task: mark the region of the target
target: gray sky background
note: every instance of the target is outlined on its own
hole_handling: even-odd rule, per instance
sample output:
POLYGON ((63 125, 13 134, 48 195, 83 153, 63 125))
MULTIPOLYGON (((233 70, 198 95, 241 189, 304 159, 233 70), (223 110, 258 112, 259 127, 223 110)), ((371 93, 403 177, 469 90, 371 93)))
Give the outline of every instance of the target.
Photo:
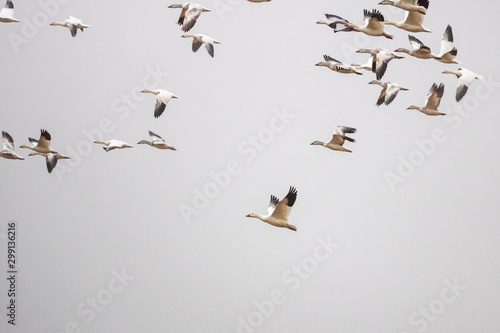
MULTIPOLYGON (((1 87, 0 128, 12 134, 16 147, 27 142, 27 136, 38 138, 41 127, 52 133, 52 147, 74 159, 59 162, 52 174, 48 174, 42 157, 27 157, 29 150, 17 149, 26 161, 1 160, 2 186, 0 220, 0 237, 5 237, 8 220, 18 222, 17 327, 6 324, 7 280, 1 278, 2 332, 65 332, 66 325, 76 325, 81 332, 427 332, 499 332, 498 208, 499 196, 498 114, 500 72, 496 66, 496 14, 500 8, 496 2, 432 1, 424 24, 434 32, 414 34, 437 54, 445 27, 451 24, 462 66, 486 77, 475 82, 462 102, 455 102, 456 77, 440 73, 460 66, 409 57, 391 62, 382 81, 395 81, 411 90, 400 93, 390 106, 374 106, 381 88, 367 84, 375 75, 344 75, 313 66, 326 54, 348 63, 366 61, 368 56, 352 53, 360 47, 409 48, 407 32, 387 25, 394 41, 352 33, 334 34, 330 28, 314 23, 329 12, 361 24, 363 9, 379 8, 387 19, 402 20, 405 13, 368 1, 284 1, 256 4, 245 1, 199 1, 213 12, 203 14, 191 32, 202 33, 221 41, 212 60, 203 47, 195 54, 175 23, 181 10, 168 9, 169 1, 71 1, 45 15, 38 2, 15 1, 15 16, 24 22, 0 25, 1 87), (271 193, 282 198, 291 184, 298 189, 298 197, 289 219, 298 232, 277 228, 244 216, 251 212, 265 213, 271 193), (194 205, 195 193, 214 182, 210 173, 221 173, 229 163, 237 164, 237 172, 188 222, 179 208, 194 205), (445 138, 400 182, 391 187, 385 178, 388 172, 397 175, 402 160, 424 156, 416 142, 427 142, 436 130, 445 138), (336 125, 357 127, 356 144, 346 143, 352 155, 309 145, 314 140, 328 141, 336 125), (440 110, 449 115, 431 118, 406 107, 420 105, 433 82, 446 84, 440 110), (122 98, 144 88, 165 88, 182 98, 170 102, 160 119, 153 118, 154 95, 131 97, 129 104, 122 98), (66 28, 48 26, 53 21, 63 21, 71 14, 91 27, 73 39, 66 28), (179 151, 162 151, 135 144, 148 136, 148 129, 156 132, 179 151), (104 152, 100 145, 88 144, 100 135, 134 144, 133 149, 104 152), (252 154, 249 137, 268 134, 271 123, 282 129, 252 154), (116 270, 134 278, 115 295, 108 291, 116 270), (109 302, 93 315, 81 315, 91 297, 109 302), (270 315, 254 303, 267 304, 273 292, 283 294, 270 315), (25 24, 35 18, 48 21, 30 37, 25 24), (286 125, 275 121, 276 111, 293 115, 286 125), (13 33, 25 39, 16 52, 9 39, 13 33), (318 239, 339 245, 328 256, 318 239), (446 284, 456 282, 466 288, 453 294, 446 284), (311 270, 308 275, 293 272, 293 265, 311 270), (418 312, 431 306, 432 321, 418 312), (105 134, 99 127, 103 121, 108 123, 105 134), (162 74, 151 81, 151 70, 162 74), (313 258, 321 252, 323 262, 313 258)), ((6 276, 6 241, 0 238, 1 276, 6 276)))

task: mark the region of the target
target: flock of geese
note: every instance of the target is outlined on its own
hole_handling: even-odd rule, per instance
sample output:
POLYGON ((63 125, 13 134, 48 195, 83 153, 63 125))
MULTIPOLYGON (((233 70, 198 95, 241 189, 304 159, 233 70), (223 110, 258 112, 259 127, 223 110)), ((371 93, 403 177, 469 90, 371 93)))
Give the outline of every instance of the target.
MULTIPOLYGON (((420 59, 433 59, 446 64, 460 64, 456 59, 457 51, 453 44, 452 26, 448 25, 443 35, 439 54, 433 54, 430 48, 412 35, 408 35, 411 50, 401 48, 391 51, 382 48, 372 49, 361 49, 356 52, 371 55, 366 64, 345 64, 328 55, 323 55, 324 61, 318 62, 315 66, 324 66, 337 73, 363 75, 362 70, 373 72, 376 79, 368 83, 381 86, 382 90, 375 105, 389 105, 396 97, 399 92, 409 90, 396 83, 381 81, 387 69, 388 63, 393 59, 403 59, 398 53, 405 53, 420 59)), ((381 12, 375 9, 363 11, 365 24, 361 26, 336 15, 325 14, 327 20, 318 20, 316 24, 325 24, 336 32, 360 32, 370 36, 378 36, 391 39, 395 37, 384 30, 386 24, 414 33, 431 31, 422 24, 428 12, 429 0, 402 0, 396 1, 382 0, 378 5, 390 5, 406 11, 405 21, 399 22, 385 20, 381 12)), ((220 44, 220 42, 206 35, 189 33, 203 13, 211 10, 195 3, 188 2, 181 4, 172 4, 167 8, 182 9, 177 23, 183 32, 182 38, 192 38, 192 51, 196 53, 204 43, 210 56, 214 58, 214 44, 220 44)), ((257 218, 271 225, 297 231, 296 227, 288 223, 288 217, 297 197, 297 188, 291 187, 282 201, 272 194, 266 216, 255 213, 248 214, 247 217, 257 218)), ((42 128, 39 139, 28 138, 30 144, 24 144, 19 147, 33 150, 28 156, 39 155, 45 157, 47 169, 50 174, 59 160, 69 158, 50 148, 51 134, 42 128)), ((433 83, 426 97, 424 107, 412 106, 406 108, 417 110, 429 116, 446 115, 437 109, 444 94, 444 84, 433 83)), ((345 141, 356 142, 346 134, 356 133, 356 128, 344 126, 336 126, 330 142, 313 141, 310 145, 319 145, 335 151, 353 152, 343 146, 345 141)), ((463 98, 473 81, 482 77, 464 68, 460 68, 456 71, 446 70, 442 73, 457 75, 458 81, 455 100, 458 102, 463 98)), ((156 96, 154 111, 154 118, 161 116, 170 100, 180 98, 174 94, 164 89, 144 89, 141 93, 150 93, 156 96)), ((13 137, 9 133, 2 131, 3 148, 0 154, 4 159, 25 160, 15 152, 13 137)), ((83 31, 90 27, 77 18, 70 16, 63 22, 52 22, 51 26, 67 27, 74 38, 79 30, 83 31)), ((141 140, 136 144, 145 144, 155 148, 175 151, 176 149, 168 144, 156 133, 149 131, 150 140, 141 140)), ((9 23, 20 21, 14 17, 14 6, 11 0, 7 0, 5 5, 0 11, 0 22, 9 23)), ((93 143, 104 145, 103 149, 107 152, 117 149, 133 148, 133 146, 125 142, 117 140, 102 141, 98 140, 93 143)), ((267 2, 272 0, 247 0, 256 3, 267 2)))

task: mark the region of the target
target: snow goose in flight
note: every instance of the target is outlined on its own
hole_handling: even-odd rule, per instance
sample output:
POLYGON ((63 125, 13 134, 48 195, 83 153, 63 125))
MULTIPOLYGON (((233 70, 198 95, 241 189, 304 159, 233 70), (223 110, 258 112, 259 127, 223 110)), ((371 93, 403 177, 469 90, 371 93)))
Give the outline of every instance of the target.
POLYGON ((151 93, 155 95, 156 95, 156 101, 154 113, 154 117, 157 118, 161 116, 165 109, 169 101, 174 98, 181 98, 177 96, 166 90, 162 89, 158 89, 154 90, 145 89, 140 92, 143 93, 151 93))
POLYGON ((8 23, 17 22, 21 22, 13 17, 14 13, 14 6, 11 0, 7 0, 5 5, 0 11, 0 22, 8 23))
POLYGON ((430 116, 445 115, 445 114, 438 111, 439 105, 444 92, 444 84, 441 83, 438 87, 434 82, 426 96, 425 105, 424 107, 413 106, 413 105, 407 108, 409 110, 413 109, 421 112, 425 114, 430 116))
POLYGON ((458 80, 456 94, 456 102, 460 101, 466 93, 469 87, 474 81, 476 79, 483 79, 484 77, 464 68, 459 68, 458 71, 445 70, 441 73, 457 75, 458 80))
POLYGON ((294 187, 290 187, 288 194, 280 201, 273 195, 271 195, 270 204, 268 210, 268 215, 264 216, 256 213, 252 213, 245 216, 248 217, 257 218, 271 225, 278 227, 287 228, 296 232, 297 228, 293 225, 289 224, 287 220, 291 211, 291 209, 295 202, 297 197, 297 191, 294 187))
POLYGON ((411 47, 412 45, 412 49, 411 51, 407 49, 403 48, 399 48, 394 51, 395 52, 406 53, 414 57, 422 59, 429 59, 436 58, 436 56, 435 55, 431 53, 431 49, 427 46, 423 44, 420 40, 415 37, 411 35, 408 35, 409 40, 411 47))
POLYGON ((348 27, 353 28, 354 31, 358 31, 366 34, 370 36, 383 36, 389 39, 393 39, 393 36, 384 31, 385 24, 384 21, 384 16, 378 10, 374 9, 371 11, 364 9, 364 16, 365 24, 364 26, 360 26, 356 24, 348 21, 345 25, 348 27))
POLYGON ((452 26, 448 25, 443 35, 441 42, 441 46, 440 53, 434 58, 437 60, 444 63, 451 64, 451 63, 456 64, 461 64, 455 58, 458 52, 458 50, 454 47, 453 43, 454 39, 453 37, 452 26))
POLYGON ((85 28, 89 28, 89 25, 83 24, 83 23, 80 19, 70 16, 68 16, 70 17, 63 22, 54 22, 49 25, 54 26, 60 26, 69 28, 71 34, 74 38, 77 34, 77 30, 79 29, 83 32, 85 28))
POLYGON ((188 32, 195 24, 202 12, 210 12, 210 10, 198 4, 187 2, 183 4, 172 4, 167 8, 181 8, 182 10, 178 20, 177 24, 182 26, 181 28, 184 32, 188 32))
MULTIPOLYGON (((406 11, 405 16, 405 20, 400 22, 396 22, 389 20, 385 20, 385 24, 392 25, 404 30, 411 32, 431 32, 429 29, 423 26, 424 16, 425 15, 415 10, 413 11, 406 11)), ((428 8, 429 2, 427 1, 420 1, 423 7, 428 8)))
POLYGON ((393 59, 401 59, 405 57, 398 56, 394 53, 382 48, 377 49, 359 49, 356 53, 367 53, 372 55, 372 70, 376 75, 377 80, 380 80, 382 78, 386 71, 388 63, 393 59))
POLYGON ((214 57, 214 49, 213 44, 220 44, 220 42, 208 36, 201 34, 188 34, 190 33, 180 36, 183 38, 193 38, 192 49, 193 52, 197 52, 200 47, 201 47, 204 43, 207 50, 211 57, 214 57))
POLYGON ((169 145, 158 135, 151 131, 149 131, 149 136, 150 134, 151 141, 143 140, 140 141, 136 144, 146 144, 158 149, 163 149, 176 150, 175 148, 169 145))
POLYGON ((324 24, 328 26, 333 29, 334 33, 342 31, 345 32, 353 31, 355 29, 351 27, 347 27, 347 25, 348 21, 336 15, 329 14, 325 14, 327 20, 320 20, 315 23, 320 24, 324 24), (340 27, 341 29, 338 28, 340 27))
POLYGON ((343 145, 346 140, 351 142, 355 142, 355 139, 350 138, 345 135, 347 133, 356 133, 356 129, 351 127, 342 126, 338 126, 334 128, 334 133, 331 140, 326 143, 319 141, 314 141, 309 145, 319 145, 323 146, 332 150, 339 151, 349 152, 351 153, 352 151, 343 147, 343 145))
POLYGON ((362 75, 362 73, 356 70, 356 68, 352 66, 344 64, 337 60, 327 55, 323 55, 325 61, 323 61, 316 64, 314 65, 317 66, 322 66, 327 67, 333 71, 339 72, 340 73, 347 74, 354 73, 358 75, 362 75))
POLYGON ((109 150, 120 149, 128 148, 132 148, 134 147, 122 141, 116 140, 105 141, 99 140, 94 141, 94 143, 98 144, 102 144, 106 146, 102 148, 107 152, 111 151, 109 150))
POLYGON ((0 150, 0 156, 7 159, 11 159, 24 160, 24 158, 15 153, 14 148, 14 142, 12 137, 7 132, 3 131, 2 130, 2 134, 3 148, 1 152, 0 150))
POLYGON ((52 171, 55 167, 59 159, 70 159, 70 157, 64 156, 58 153, 43 153, 37 152, 33 151, 35 152, 31 152, 28 156, 40 155, 45 157, 46 159, 46 164, 48 172, 51 173, 52 171))
POLYGON ((51 149, 50 148, 51 137, 50 133, 43 129, 41 129, 41 134, 39 140, 34 139, 29 137, 28 139, 32 145, 28 145, 24 144, 19 147, 21 148, 27 148, 40 153, 52 153, 57 154, 57 152, 51 149))
POLYGON ((402 9, 406 11, 417 11, 422 14, 426 14, 427 9, 429 4, 429 0, 402 0, 394 1, 388 0, 384 0, 380 2, 379 1, 379 5, 391 5, 398 8, 402 9))
POLYGON ((403 87, 395 83, 391 82, 386 82, 382 83, 382 82, 377 80, 373 80, 368 84, 377 84, 381 86, 383 88, 378 98, 376 105, 379 106, 382 104, 389 105, 395 98, 400 90, 406 91, 410 89, 404 88, 403 87))

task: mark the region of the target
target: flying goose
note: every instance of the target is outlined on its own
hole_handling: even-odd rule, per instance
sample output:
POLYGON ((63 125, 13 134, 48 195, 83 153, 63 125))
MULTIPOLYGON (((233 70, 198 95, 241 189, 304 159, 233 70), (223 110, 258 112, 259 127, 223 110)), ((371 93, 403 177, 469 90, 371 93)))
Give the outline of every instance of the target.
POLYGON ((150 146, 155 148, 162 149, 176 150, 175 148, 169 145, 158 135, 151 131, 149 131, 149 136, 150 134, 151 141, 143 140, 140 141, 136 144, 145 144, 150 145, 150 146))
POLYGON ((0 11, 0 22, 8 23, 17 22, 21 22, 13 17, 14 13, 14 6, 11 0, 7 0, 5 5, 0 11))
POLYGON ((319 145, 323 146, 332 150, 339 151, 349 152, 351 153, 352 151, 343 147, 343 145, 346 140, 351 142, 355 142, 355 139, 350 138, 345 135, 347 133, 356 133, 356 129, 351 127, 342 126, 338 126, 334 128, 334 133, 331 140, 326 143, 319 141, 314 141, 309 145, 319 145))
POLYGON ((339 72, 340 73, 347 74, 354 73, 358 75, 364 74, 358 71, 357 71, 355 67, 341 63, 341 62, 325 54, 324 57, 323 55, 325 61, 315 64, 315 66, 322 66, 327 67, 333 71, 339 72))
POLYGON ((415 37, 411 35, 408 35, 409 40, 411 47, 412 45, 412 49, 411 51, 407 49, 403 48, 399 48, 394 51, 395 52, 403 52, 420 59, 428 59, 437 58, 436 55, 432 54, 431 49, 427 46, 423 44, 420 40, 415 37))
POLYGON ((161 116, 165 109, 167 104, 171 99, 176 98, 181 98, 163 89, 159 89, 153 90, 145 89, 140 92, 143 93, 151 93, 155 95, 156 95, 156 101, 154 113, 154 117, 157 118, 161 116))
POLYGON ((62 154, 56 153, 42 153, 34 151, 27 156, 31 156, 38 155, 45 156, 46 160, 46 164, 48 172, 51 173, 53 169, 54 169, 59 159, 70 159, 70 157, 61 155, 62 154))
POLYGON ((220 44, 220 42, 208 36, 201 34, 185 34, 180 37, 185 38, 193 38, 192 49, 193 52, 197 52, 200 47, 201 47, 204 43, 207 50, 211 57, 214 57, 214 49, 213 44, 220 44))
POLYGON ((21 148, 27 148, 40 153, 52 153, 57 154, 57 152, 51 149, 50 148, 51 137, 50 133, 43 129, 41 129, 41 134, 39 140, 34 139, 29 137, 28 139, 32 145, 28 145, 24 144, 19 147, 21 148))
POLYGON ((99 140, 94 141, 94 143, 98 144, 102 144, 106 146, 102 148, 107 152, 111 151, 109 150, 120 149, 128 148, 132 148, 134 147, 122 141, 116 140, 105 141, 99 140))
POLYGON ((382 48, 377 49, 360 49, 355 53, 367 53, 372 55, 372 70, 376 75, 377 80, 380 80, 382 78, 386 71, 388 63, 393 59, 401 59, 405 57, 398 56, 394 53, 382 48))
POLYGON ((172 4, 167 8, 181 8, 182 10, 178 20, 177 24, 182 26, 181 28, 184 32, 188 32, 195 24, 197 20, 200 16, 202 12, 210 12, 210 10, 198 4, 194 3, 187 2, 183 4, 172 4))
POLYGON ((271 195, 270 204, 268 208, 268 215, 264 216, 256 213, 252 213, 245 216, 248 217, 257 218, 267 223, 277 227, 287 228, 294 231, 297 231, 297 228, 293 225, 289 224, 287 219, 296 200, 297 196, 297 190, 291 186, 287 195, 280 201, 273 195, 271 195))
POLYGON ((454 39, 453 37, 452 26, 448 25, 443 35, 441 42, 441 46, 440 53, 434 58, 437 60, 444 63, 451 64, 451 63, 456 64, 461 64, 455 58, 458 52, 458 50, 454 47, 453 43, 454 39))
POLYGON ((469 87, 474 81, 476 79, 483 79, 484 77, 464 68, 459 68, 458 71, 445 70, 441 73, 457 75, 458 80, 457 84, 456 97, 456 102, 460 101, 466 93, 469 87))
MULTIPOLYGON (((385 24, 392 25, 404 30, 411 32, 431 32, 430 30, 422 25, 425 17, 420 11, 416 10, 412 10, 410 11, 406 11, 405 16, 405 20, 400 22, 396 22, 389 20, 385 20, 385 24)), ((418 3, 421 7, 424 7, 427 11, 429 4, 429 0, 419 0, 418 3)), ((404 1, 407 2, 412 2, 416 3, 416 1, 404 1)))
POLYGON ((378 10, 374 9, 371 11, 364 9, 364 16, 365 24, 364 26, 360 26, 356 24, 348 21, 345 25, 349 27, 353 28, 354 31, 359 31, 371 36, 383 36, 389 39, 393 39, 393 36, 384 31, 385 24, 384 23, 384 16, 378 10))
POLYGON ((14 142, 12 137, 7 132, 3 131, 2 130, 2 134, 3 148, 1 152, 0 150, 0 156, 7 159, 11 159, 24 160, 24 158, 15 153, 14 148, 14 142))
POLYGON ((424 107, 413 106, 413 105, 407 108, 408 110, 413 109, 417 110, 425 114, 430 116, 445 115, 445 114, 438 111, 439 105, 444 92, 444 84, 442 83, 438 86, 434 82, 426 96, 425 105, 424 107))
POLYGON ((429 4, 429 0, 402 0, 394 1, 388 0, 384 0, 380 2, 379 1, 379 5, 391 5, 398 8, 402 9, 406 11, 417 11, 420 13, 425 15, 429 4))
POLYGON ((329 14, 325 13, 327 20, 320 20, 315 23, 318 24, 324 24, 328 26, 333 29, 334 33, 343 31, 344 32, 354 31, 354 28, 346 26, 348 22, 348 21, 336 15, 329 14), (337 28, 340 27, 341 29, 337 28))
POLYGON ((79 29, 83 32, 85 28, 89 28, 89 25, 83 24, 81 20, 77 18, 70 16, 68 16, 70 17, 63 22, 54 22, 49 25, 54 26, 60 26, 69 28, 72 37, 75 37, 77 34, 77 30, 79 29))
POLYGON ((382 104, 389 105, 395 98, 400 90, 406 91, 410 89, 404 88, 403 87, 395 83, 391 82, 386 82, 382 83, 382 82, 377 80, 373 80, 368 84, 377 84, 381 86, 383 88, 378 98, 376 105, 379 106, 382 104))

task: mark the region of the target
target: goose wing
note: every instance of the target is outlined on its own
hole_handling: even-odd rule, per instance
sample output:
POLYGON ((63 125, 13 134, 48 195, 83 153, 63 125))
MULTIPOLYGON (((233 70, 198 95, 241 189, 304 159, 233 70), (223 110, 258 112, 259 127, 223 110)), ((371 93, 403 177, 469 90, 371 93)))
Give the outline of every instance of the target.
POLYGON ((205 43, 205 46, 207 50, 211 57, 214 57, 214 48, 213 44, 209 43, 205 43))
MULTIPOLYGON (((447 53, 452 52, 457 49, 453 46, 454 39, 452 29, 453 28, 449 25, 448 25, 443 35, 441 42, 441 47, 439 57, 441 57, 447 53)), ((456 56, 456 51, 455 54, 456 56)))
POLYGON ((268 214, 271 215, 272 215, 275 209, 279 202, 279 200, 276 196, 272 195, 271 194, 270 201, 268 209, 268 214))
POLYGON ((185 15, 183 22, 182 29, 184 32, 188 32, 195 24, 198 18, 201 14, 202 12, 202 8, 198 6, 193 5, 189 5, 188 9, 186 10, 185 15))
POLYGON ((160 136, 155 133, 151 131, 148 131, 149 134, 153 144, 164 143, 165 141, 160 136))
POLYGON ((41 148, 44 148, 49 149, 51 140, 51 135, 46 130, 42 129, 41 132, 40 138, 37 143, 37 146, 41 148))
POLYGON ((381 12, 375 9, 374 8, 371 12, 365 9, 364 14, 365 22, 367 22, 366 27, 367 29, 376 30, 383 30, 384 26, 384 17, 381 13, 381 12))
POLYGON ((430 53, 431 51, 429 47, 423 44, 420 40, 415 37, 411 35, 408 35, 410 44, 414 50, 421 52, 430 53))
POLYGON ((4 131, 2 131, 2 137, 3 145, 3 149, 9 149, 13 151, 14 149, 14 142, 12 137, 11 136, 11 135, 4 131))
POLYGON ((346 27, 346 24, 350 22, 349 21, 339 16, 330 14, 325 14, 326 18, 331 22, 328 26, 334 30, 334 32, 344 31, 345 32, 351 31, 355 30, 351 27, 346 27))
POLYGON ((384 85, 380 93, 377 101, 376 104, 378 106, 382 105, 385 101, 386 97, 387 85, 384 85))
POLYGON ((459 72, 463 74, 458 78, 458 80, 456 94, 456 101, 460 101, 465 95, 466 94, 469 87, 473 82, 476 78, 477 76, 476 74, 464 69, 463 69, 459 72))
POLYGON ((193 38, 192 49, 193 52, 197 52, 201 46, 202 46, 203 42, 195 38, 193 38))
POLYGON ((323 55, 325 61, 331 63, 336 63, 341 64, 341 62, 337 60, 336 59, 329 56, 325 54, 326 55, 323 55))
POLYGON ((57 163, 57 154, 49 153, 45 155, 46 159, 46 164, 48 172, 51 173, 57 163))
POLYGON ((425 108, 433 110, 437 110, 438 106, 439 108, 440 101, 443 95, 444 91, 444 84, 441 83, 438 87, 436 84, 437 83, 433 83, 426 97, 426 99, 425 108))
POLYGON ((386 94, 385 99, 385 104, 388 105, 394 100, 400 90, 400 87, 396 85, 389 83, 388 85, 386 94))
POLYGON ((343 145, 345 141, 345 137, 343 135, 337 134, 333 134, 332 137, 332 139, 327 143, 341 146, 343 145))
POLYGON ((291 209, 295 202, 297 197, 297 191, 294 187, 290 187, 288 194, 280 201, 278 203, 272 214, 272 217, 284 220, 288 220, 287 219, 290 213, 291 209))
POLYGON ((376 79, 379 80, 382 78, 385 73, 387 69, 388 62, 393 59, 393 55, 390 53, 383 51, 380 52, 374 56, 373 61, 373 65, 372 69, 376 74, 376 79))

